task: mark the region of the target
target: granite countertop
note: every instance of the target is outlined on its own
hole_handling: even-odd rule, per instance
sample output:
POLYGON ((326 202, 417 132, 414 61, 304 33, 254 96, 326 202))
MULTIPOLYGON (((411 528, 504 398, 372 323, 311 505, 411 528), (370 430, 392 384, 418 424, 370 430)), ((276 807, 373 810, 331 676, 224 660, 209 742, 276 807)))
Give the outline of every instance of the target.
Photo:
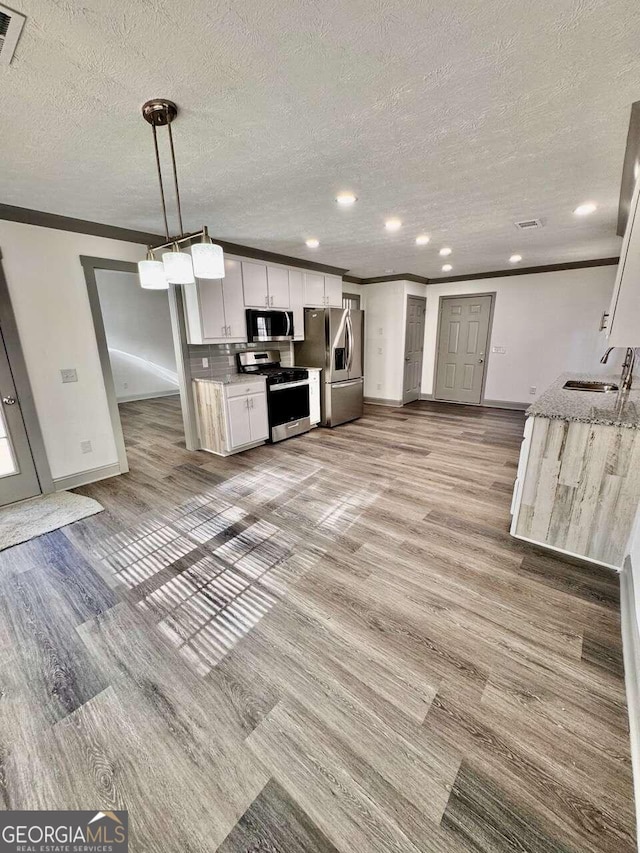
POLYGON ((264 384, 266 380, 264 375, 259 376, 247 374, 228 374, 221 378, 215 378, 195 377, 192 381, 210 383, 222 385, 255 383, 259 383, 264 384))
POLYGON ((640 429, 640 378, 634 377, 635 386, 629 392, 594 392, 564 389, 563 385, 568 379, 579 380, 612 382, 620 386, 620 376, 596 376, 589 374, 566 373, 561 375, 540 397, 527 411, 527 415, 560 420, 575 421, 610 426, 619 426, 636 429, 640 429))

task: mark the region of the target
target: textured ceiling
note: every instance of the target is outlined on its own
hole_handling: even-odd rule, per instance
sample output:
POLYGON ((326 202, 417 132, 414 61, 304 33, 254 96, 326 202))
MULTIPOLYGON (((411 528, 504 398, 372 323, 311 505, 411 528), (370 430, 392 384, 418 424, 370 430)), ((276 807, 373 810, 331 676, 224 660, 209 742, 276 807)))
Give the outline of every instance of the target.
POLYGON ((150 130, 140 115, 140 104, 150 97, 172 97, 182 110, 174 126, 186 228, 193 231, 205 223, 223 239, 349 268, 353 275, 378 275, 390 271, 442 276, 438 247, 452 246, 452 275, 507 267, 510 253, 521 253, 523 266, 617 255, 621 241, 615 235, 617 203, 630 106, 640 95, 640 4, 635 0, 455 0, 448 2, 425 0, 135 0, 11 0, 28 18, 12 65, 0 70, 1 141, 0 202, 158 233, 162 231, 150 130), (519 234, 512 222, 540 216, 546 226, 539 232, 519 234), (352 190, 360 199, 352 209, 340 209, 333 200, 339 190, 352 190), (598 202, 598 212, 583 220, 572 215, 572 208, 587 199, 598 202), (405 223, 395 235, 384 231, 383 222, 394 215, 405 223), (431 235, 431 244, 419 249, 413 242, 421 231, 431 235), (317 251, 303 246, 310 235, 322 241, 317 251))

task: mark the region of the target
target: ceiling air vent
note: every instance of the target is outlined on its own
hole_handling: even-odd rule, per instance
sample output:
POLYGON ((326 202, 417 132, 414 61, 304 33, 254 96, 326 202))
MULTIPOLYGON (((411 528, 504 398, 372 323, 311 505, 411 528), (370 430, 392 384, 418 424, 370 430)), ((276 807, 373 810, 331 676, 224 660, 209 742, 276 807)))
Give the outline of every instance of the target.
POLYGON ((9 65, 13 57, 17 43, 21 33, 26 17, 4 6, 0 5, 0 65, 9 65))
POLYGON ((529 230, 538 229, 544 226, 540 219, 529 219, 515 222, 515 227, 520 230, 529 230))

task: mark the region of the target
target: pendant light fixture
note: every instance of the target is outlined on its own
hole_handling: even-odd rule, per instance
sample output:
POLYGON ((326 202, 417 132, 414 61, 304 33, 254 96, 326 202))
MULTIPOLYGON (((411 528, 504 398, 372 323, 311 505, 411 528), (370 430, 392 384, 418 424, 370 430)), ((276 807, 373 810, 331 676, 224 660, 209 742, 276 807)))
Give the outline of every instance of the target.
POLYGON ((152 127, 156 162, 165 230, 166 242, 160 245, 148 247, 147 259, 138 263, 140 286, 149 289, 168 289, 169 284, 193 284, 196 278, 217 279, 225 278, 223 248, 213 243, 205 225, 200 232, 184 234, 175 155, 171 125, 178 112, 176 104, 166 99, 155 99, 146 102, 142 108, 143 117, 152 127), (157 137, 157 127, 165 127, 168 131, 180 234, 170 238, 162 172, 157 137), (191 253, 181 250, 180 246, 191 247, 191 253), (163 252, 161 261, 156 258, 156 252, 163 252))

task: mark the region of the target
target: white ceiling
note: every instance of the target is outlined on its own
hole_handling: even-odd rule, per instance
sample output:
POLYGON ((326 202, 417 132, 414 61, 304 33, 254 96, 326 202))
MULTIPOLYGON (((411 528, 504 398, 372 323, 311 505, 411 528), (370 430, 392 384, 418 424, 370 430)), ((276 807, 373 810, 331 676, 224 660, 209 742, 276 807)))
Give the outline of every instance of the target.
POLYGON ((140 230, 162 231, 150 128, 140 116, 140 104, 150 97, 173 98, 182 110, 174 126, 186 228, 193 231, 206 222, 219 238, 349 268, 353 275, 378 275, 390 271, 442 276, 438 247, 451 245, 453 274, 505 268, 513 251, 523 255, 523 266, 614 256, 621 246, 614 229, 630 104, 640 98, 640 4, 635 0, 439 0, 109 0, 10 0, 28 18, 12 65, 0 70, 1 157, 0 198, 2 202, 140 230), (546 225, 540 232, 519 234, 513 221, 540 216, 546 225), (352 190, 360 199, 352 209, 339 209, 333 198, 341 190, 352 190), (584 220, 571 215, 576 204, 596 200, 599 211, 584 220), (382 225, 390 215, 403 219, 403 229, 392 235, 382 225), (431 234, 431 244, 419 249, 413 242, 419 232, 431 234), (303 246, 310 235, 322 241, 317 251, 303 246))

